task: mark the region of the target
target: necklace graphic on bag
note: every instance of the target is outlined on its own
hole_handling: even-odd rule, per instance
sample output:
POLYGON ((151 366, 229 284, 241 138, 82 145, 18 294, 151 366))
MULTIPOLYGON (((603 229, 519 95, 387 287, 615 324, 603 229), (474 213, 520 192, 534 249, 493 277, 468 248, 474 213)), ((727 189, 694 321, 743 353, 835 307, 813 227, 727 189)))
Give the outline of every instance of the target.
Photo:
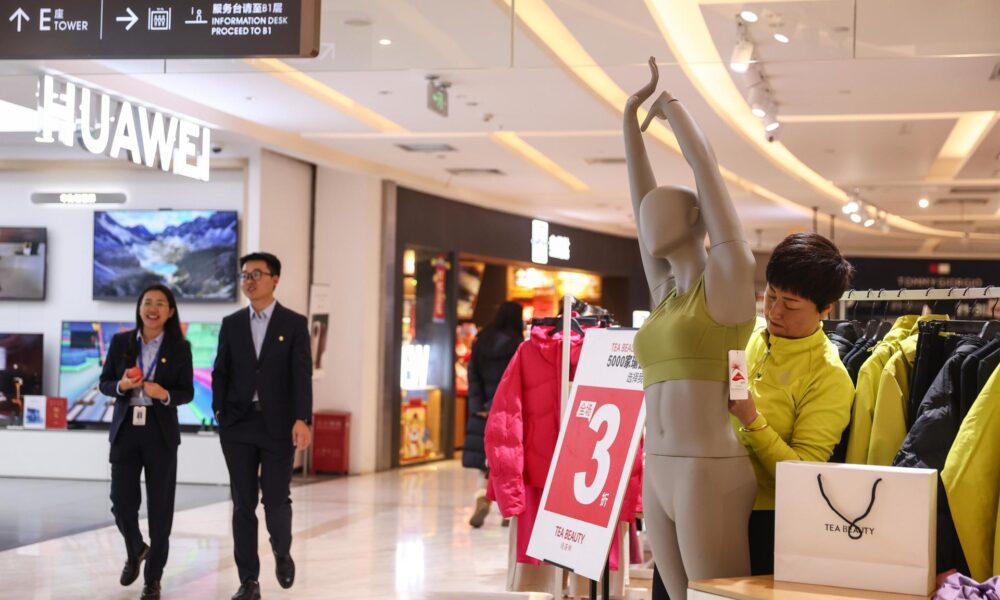
POLYGON ((863 530, 856 525, 868 516, 872 509, 875 501, 877 487, 882 480, 882 478, 877 479, 872 486, 871 497, 867 510, 859 517, 852 521, 842 515, 833 505, 827 496, 824 489, 821 474, 816 474, 820 492, 830 509, 848 525, 848 537, 853 540, 861 539, 864 533, 863 530))

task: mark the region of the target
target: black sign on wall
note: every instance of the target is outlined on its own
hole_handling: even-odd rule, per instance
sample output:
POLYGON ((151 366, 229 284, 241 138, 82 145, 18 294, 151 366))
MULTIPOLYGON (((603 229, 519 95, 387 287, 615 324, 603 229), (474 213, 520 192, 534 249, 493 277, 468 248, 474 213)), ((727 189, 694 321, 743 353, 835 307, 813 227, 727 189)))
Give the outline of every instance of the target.
POLYGON ((885 258, 847 258, 854 265, 856 272, 853 288, 859 290, 897 290, 906 289, 910 290, 931 288, 942 289, 956 288, 956 293, 967 288, 994 286, 1000 286, 1000 261, 994 260, 908 259, 885 258))
POLYGON ((319 47, 320 0, 292 0, 256 2, 189 0, 0 0, 0 59, 70 59, 217 58, 279 56, 317 56, 319 47))

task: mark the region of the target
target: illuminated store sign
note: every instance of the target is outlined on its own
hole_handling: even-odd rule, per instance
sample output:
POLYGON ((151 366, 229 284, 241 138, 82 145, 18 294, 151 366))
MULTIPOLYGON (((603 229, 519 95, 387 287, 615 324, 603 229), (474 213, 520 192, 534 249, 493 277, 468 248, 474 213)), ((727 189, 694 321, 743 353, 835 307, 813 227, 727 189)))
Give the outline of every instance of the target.
POLYGON ((40 122, 36 141, 44 143, 59 142, 69 147, 79 145, 92 154, 119 158, 125 151, 133 163, 203 181, 210 181, 211 130, 196 123, 124 100, 119 100, 99 91, 44 75, 40 81, 38 113, 40 122))
POLYGON ((531 238, 532 254, 532 262, 540 264, 548 264, 550 258, 570 261, 570 239, 565 236, 549 235, 549 222, 538 220, 532 220, 532 234, 531 238))

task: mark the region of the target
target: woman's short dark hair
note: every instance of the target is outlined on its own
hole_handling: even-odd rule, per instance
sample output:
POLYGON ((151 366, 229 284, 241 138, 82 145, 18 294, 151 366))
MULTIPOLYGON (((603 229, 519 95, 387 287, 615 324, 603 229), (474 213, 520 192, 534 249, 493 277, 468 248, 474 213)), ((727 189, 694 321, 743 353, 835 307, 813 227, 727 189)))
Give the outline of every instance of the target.
POLYGON ((171 290, 167 286, 160 284, 154 284, 145 288, 139 296, 137 300, 136 309, 136 326, 138 331, 142 331, 143 327, 143 323, 141 317, 141 308, 145 295, 151 292, 156 291, 160 292, 166 296, 169 305, 169 308, 173 310, 173 314, 164 324, 165 337, 172 339, 180 339, 184 337, 183 335, 179 313, 174 295, 171 290))
POLYGON ((262 261, 266 263, 272 275, 279 276, 281 275, 281 262, 275 255, 264 252, 255 252, 241 257, 239 260, 241 270, 245 264, 250 261, 262 261))
POLYGON ((850 285, 854 274, 854 268, 831 241, 817 233, 796 233, 788 236, 775 248, 766 268, 767 285, 812 301, 820 311, 839 299, 850 285))

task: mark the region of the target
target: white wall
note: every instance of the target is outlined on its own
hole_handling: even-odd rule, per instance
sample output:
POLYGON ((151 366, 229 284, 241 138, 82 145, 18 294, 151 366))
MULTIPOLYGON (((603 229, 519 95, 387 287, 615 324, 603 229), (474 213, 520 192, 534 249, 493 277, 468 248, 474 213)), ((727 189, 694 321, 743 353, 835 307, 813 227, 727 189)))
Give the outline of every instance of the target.
POLYGON ((381 181, 375 178, 322 168, 317 171, 316 199, 314 283, 331 285, 331 318, 325 360, 325 376, 314 383, 314 408, 351 411, 350 473, 365 473, 374 471, 376 464, 376 433, 377 415, 381 401, 379 353, 382 297, 381 276, 382 216, 381 181))
MULTIPOLYGON (((15 171, 0 171, 0 227, 47 227, 47 288, 45 301, 0 301, 0 333, 42 333, 45 337, 45 353, 43 394, 57 395, 61 321, 134 321, 135 300, 124 302, 92 301, 93 229, 93 208, 78 206, 34 205, 30 202, 30 193, 74 191, 124 192, 128 199, 125 205, 102 205, 102 209, 151 209, 162 208, 185 209, 237 210, 244 219, 244 175, 242 170, 214 170, 209 184, 151 170, 98 168, 89 169, 82 165, 78 168, 15 171)), ((216 321, 237 308, 239 303, 203 303, 183 302, 178 308, 184 321, 216 321)))
MULTIPOLYGON (((302 314, 307 314, 309 293, 310 237, 312 202, 312 165, 264 150, 260 156, 259 186, 260 202, 259 247, 248 246, 249 250, 269 252, 277 256, 282 262, 282 273, 276 296, 283 305, 302 314)), ((255 174, 252 168, 251 177, 255 174)))

